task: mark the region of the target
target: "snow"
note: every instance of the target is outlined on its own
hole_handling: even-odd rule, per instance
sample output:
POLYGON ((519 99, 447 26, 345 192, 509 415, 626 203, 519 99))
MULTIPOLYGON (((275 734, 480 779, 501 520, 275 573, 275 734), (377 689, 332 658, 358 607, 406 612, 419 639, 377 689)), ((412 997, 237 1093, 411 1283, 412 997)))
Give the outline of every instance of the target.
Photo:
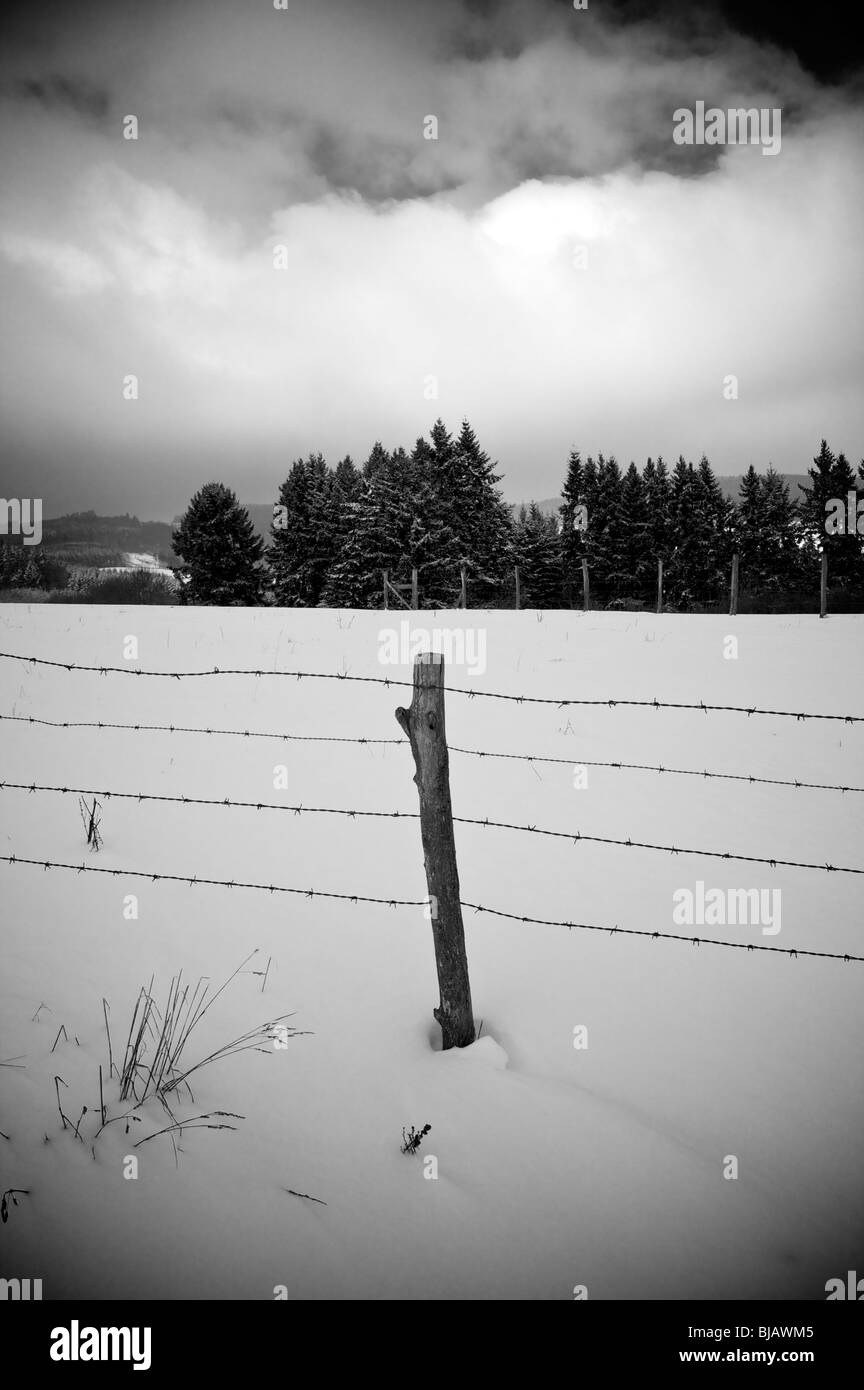
MULTIPOLYGON (((271 1298, 280 1284, 291 1298, 570 1298, 584 1284, 590 1298, 824 1298, 825 1282, 861 1262, 863 965, 546 927, 467 912, 466 938, 479 1040, 465 1051, 441 1052, 431 926, 420 907, 391 907, 0 864, 3 968, 0 980, 0 1060, 23 1058, 0 1074, 0 1186, 29 1189, 0 1231, 0 1276, 43 1278, 45 1298, 271 1298), (307 1033, 264 1055, 250 1051, 201 1071, 186 1116, 219 1109, 243 1114, 236 1131, 186 1131, 175 1153, 167 1136, 131 1147, 167 1120, 152 1101, 131 1134, 112 1124, 91 1144, 107 1052, 101 999, 109 999, 114 1052, 122 1051, 137 990, 151 979, 160 1004, 173 974, 220 983, 257 947, 247 971, 228 987, 189 1044, 195 1058, 277 1014, 307 1033), (58 1119, 54 1075, 71 1118, 87 1105, 80 1144, 58 1119), (415 1156, 401 1154, 402 1128, 432 1126, 415 1156), (139 920, 123 917, 126 894, 139 897, 139 920), (122 1176, 128 1154, 140 1160, 137 1181, 122 1176), (738 1180, 723 1177, 729 1155, 738 1158, 738 1180)), ((595 768, 577 791, 572 768, 583 757, 864 786, 864 726, 716 713, 521 705, 449 694, 446 719, 450 746, 566 758, 559 766, 450 755, 454 814, 745 854, 861 867, 860 796, 595 768)), ((417 614, 417 625, 483 628, 487 661, 482 676, 448 669, 448 684, 550 697, 680 700, 861 715, 863 618, 467 613, 417 614), (739 640, 738 659, 723 658, 727 634, 739 640)), ((0 853, 100 867, 210 877, 421 901, 426 893, 418 823, 102 799, 103 852, 86 851, 75 796, 0 791, 0 853)), ((781 888, 782 932, 771 937, 752 925, 691 931, 755 944, 862 954, 860 878, 456 825, 462 898, 518 915, 672 932, 676 888, 781 888)), ((417 811, 409 747, 53 728, 0 721, 4 780, 325 807, 417 811)), ((379 635, 397 614, 9 605, 0 615, 0 649, 60 661, 181 671, 230 666, 408 678, 408 668, 381 665, 379 635), (138 637, 139 663, 123 662, 127 636, 138 637)), ((228 676, 182 681, 77 673, 0 661, 0 712, 50 719, 186 725, 402 740, 393 712, 411 690, 345 682, 228 676)), ((120 1114, 116 1081, 105 1082, 109 1115, 120 1114)))
POLYGON ((169 578, 174 578, 174 571, 159 564, 157 557, 148 552, 123 552, 124 565, 118 566, 108 566, 98 567, 97 572, 103 575, 124 574, 132 570, 145 570, 169 578))

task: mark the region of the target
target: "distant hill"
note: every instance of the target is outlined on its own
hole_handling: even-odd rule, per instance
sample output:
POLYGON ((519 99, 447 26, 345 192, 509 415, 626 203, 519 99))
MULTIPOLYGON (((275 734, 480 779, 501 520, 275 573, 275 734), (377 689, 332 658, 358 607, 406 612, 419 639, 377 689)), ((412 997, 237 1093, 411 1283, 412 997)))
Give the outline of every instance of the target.
POLYGON ((127 553, 151 553, 161 564, 170 565, 179 563, 171 547, 171 526, 165 522, 141 521, 136 516, 101 516, 91 510, 44 520, 42 547, 46 555, 64 564, 91 567, 122 565, 127 553))

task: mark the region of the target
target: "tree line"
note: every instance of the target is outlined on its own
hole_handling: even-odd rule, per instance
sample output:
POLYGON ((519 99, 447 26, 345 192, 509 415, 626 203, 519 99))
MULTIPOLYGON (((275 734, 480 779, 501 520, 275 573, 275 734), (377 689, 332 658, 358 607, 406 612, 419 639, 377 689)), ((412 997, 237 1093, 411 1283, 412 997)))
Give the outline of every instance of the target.
POLYGON ((517 568, 523 607, 558 607, 581 603, 583 560, 587 561, 593 601, 603 607, 644 607, 654 600, 658 559, 663 559, 666 605, 684 611, 712 604, 727 590, 731 556, 739 553, 743 588, 768 606, 780 596, 812 595, 821 549, 828 550, 832 589, 864 597, 864 553, 855 522, 859 502, 864 533, 864 461, 856 473, 843 454, 834 454, 823 439, 801 498, 792 499, 787 482, 772 468, 760 476, 751 465, 735 502, 725 496, 706 457, 696 465, 681 458, 670 468, 661 457, 623 471, 614 457, 570 455, 557 515, 548 516, 533 502, 514 515, 499 490, 500 477, 467 420, 453 437, 440 419, 410 452, 376 444, 361 468, 348 456, 332 469, 319 452, 295 461, 279 491, 268 544, 261 539, 231 489, 210 482, 195 495, 173 536, 186 603, 381 608, 383 570, 394 584, 407 584, 417 569, 421 607, 455 607, 464 567, 471 607, 513 606, 517 568), (852 493, 851 525, 837 526, 837 502, 852 493))

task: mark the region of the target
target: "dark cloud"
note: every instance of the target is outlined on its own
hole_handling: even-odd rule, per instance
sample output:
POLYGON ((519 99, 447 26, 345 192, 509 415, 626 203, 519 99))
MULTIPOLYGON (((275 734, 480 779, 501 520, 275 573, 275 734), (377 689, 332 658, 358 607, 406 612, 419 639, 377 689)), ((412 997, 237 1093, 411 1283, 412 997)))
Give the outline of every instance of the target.
POLYGON ((6 201, 0 223, 0 275, 7 353, 1 380, 5 491, 44 496, 54 511, 83 504, 171 515, 203 476, 219 473, 246 498, 272 496, 289 457, 315 449, 361 457, 377 435, 391 445, 412 440, 440 413, 454 423, 466 413, 503 466, 512 496, 552 495, 570 444, 627 457, 708 450, 723 473, 766 461, 800 472, 824 433, 853 454, 862 448, 860 227, 864 213, 864 138, 858 88, 819 81, 777 28, 749 36, 724 4, 657 8, 618 0, 591 0, 586 12, 552 0, 296 0, 280 14, 265 0, 154 0, 139 6, 95 1, 13 9, 0 62, 5 117, 0 133, 6 201), (782 106, 783 155, 673 144, 672 112, 699 99, 721 106, 782 106), (141 376, 140 401, 124 403, 119 382, 127 371, 141 376), (139 115, 140 140, 122 140, 121 116, 139 115), (722 398, 724 374, 740 375, 740 399, 722 398), (438 140, 422 138, 427 114, 439 120, 438 140), (286 248, 286 270, 274 272, 275 243, 286 248), (574 246, 588 249, 586 268, 575 269, 574 246))
POLYGON ((104 120, 111 108, 111 98, 107 89, 91 81, 53 74, 40 79, 24 78, 12 84, 12 93, 28 101, 36 102, 50 110, 66 110, 95 121, 104 120))

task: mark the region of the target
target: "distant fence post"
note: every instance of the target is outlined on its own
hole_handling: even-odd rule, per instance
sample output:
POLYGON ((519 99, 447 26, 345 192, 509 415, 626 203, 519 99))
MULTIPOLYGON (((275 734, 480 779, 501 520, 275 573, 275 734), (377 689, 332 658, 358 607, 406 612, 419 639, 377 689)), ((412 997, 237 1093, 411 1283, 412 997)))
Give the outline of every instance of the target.
POLYGON ((416 568, 412 568, 411 582, 412 596, 412 610, 417 611, 419 607, 418 596, 418 572, 416 568))
POLYGON ((414 780, 419 792, 421 834, 441 1003, 432 1013, 441 1026, 444 1050, 469 1045, 476 1039, 462 917, 449 784, 449 760, 445 728, 444 683, 444 661, 442 653, 425 652, 415 657, 413 698, 409 709, 397 708, 394 715, 409 739, 416 769, 414 780))
POLYGON ((463 565, 460 570, 461 582, 460 606, 463 610, 467 609, 467 583, 466 570, 463 565))
POLYGON ((739 553, 735 552, 732 558, 730 601, 729 616, 737 616, 738 606, 739 578, 739 553))
POLYGON ((657 606, 656 610, 658 614, 662 614, 663 608, 663 562, 662 558, 658 558, 657 581, 657 606))
POLYGON ((823 548, 821 556, 820 606, 820 618, 824 618, 827 614, 827 593, 828 571, 828 558, 827 551, 823 548))
POLYGON ((385 612, 388 608, 388 571, 386 570, 382 570, 383 591, 383 605, 385 612))
POLYGON ((588 612, 590 601, 590 589, 588 563, 587 558, 583 557, 581 563, 582 569, 583 591, 583 610, 588 612))
POLYGON ((519 571, 518 567, 514 567, 515 585, 515 606, 517 611, 520 610, 521 602, 519 571))

